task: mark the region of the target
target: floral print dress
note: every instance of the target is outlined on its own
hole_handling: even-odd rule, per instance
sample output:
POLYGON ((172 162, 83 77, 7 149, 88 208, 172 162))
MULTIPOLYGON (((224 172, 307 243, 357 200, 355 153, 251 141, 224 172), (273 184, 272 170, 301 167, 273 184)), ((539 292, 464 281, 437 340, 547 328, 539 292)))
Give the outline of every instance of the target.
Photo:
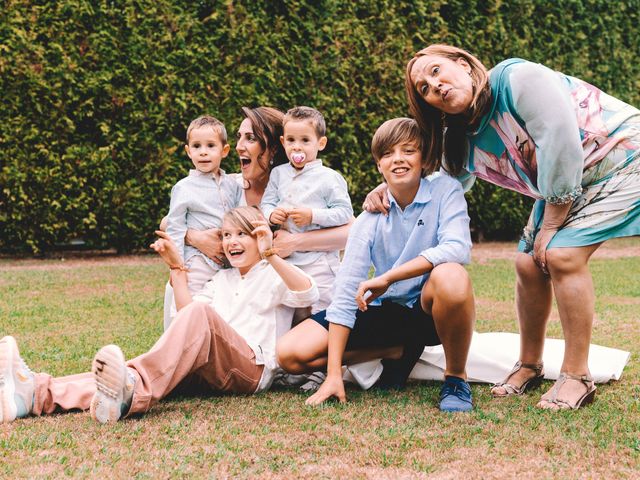
POLYGON ((509 59, 498 64, 490 73, 492 104, 488 113, 483 117, 477 130, 468 134, 470 156, 459 179, 468 189, 476 177, 535 198, 535 203, 519 247, 520 251, 531 252, 536 233, 541 226, 545 202, 556 204, 573 203, 562 227, 550 242, 549 247, 586 246, 616 237, 640 235, 640 111, 580 80, 521 59, 509 59))

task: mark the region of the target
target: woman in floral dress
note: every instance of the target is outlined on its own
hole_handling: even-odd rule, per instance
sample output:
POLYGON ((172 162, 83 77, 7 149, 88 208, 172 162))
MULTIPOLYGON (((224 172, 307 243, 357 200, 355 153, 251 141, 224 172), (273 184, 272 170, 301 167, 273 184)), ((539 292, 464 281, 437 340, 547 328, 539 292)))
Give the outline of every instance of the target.
POLYGON ((583 81, 521 59, 508 59, 488 71, 478 59, 464 50, 445 45, 432 45, 417 53, 406 67, 406 88, 411 111, 430 141, 427 167, 431 172, 441 167, 450 174, 456 176, 469 188, 476 177, 535 198, 536 202, 520 243, 516 264, 516 306, 521 335, 520 359, 506 379, 492 388, 493 396, 500 397, 523 393, 540 382, 543 377, 542 357, 546 328, 554 293, 565 338, 565 352, 560 376, 551 389, 542 396, 538 407, 550 409, 578 408, 593 401, 595 388, 588 369, 588 356, 594 312, 594 289, 587 261, 606 239, 640 234, 640 111, 583 81))

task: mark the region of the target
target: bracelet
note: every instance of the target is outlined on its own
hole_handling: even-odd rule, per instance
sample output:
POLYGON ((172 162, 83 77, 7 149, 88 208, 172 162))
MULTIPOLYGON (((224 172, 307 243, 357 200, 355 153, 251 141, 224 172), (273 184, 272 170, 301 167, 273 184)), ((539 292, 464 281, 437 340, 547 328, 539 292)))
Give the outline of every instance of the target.
POLYGON ((170 270, 178 270, 183 272, 187 272, 189 271, 187 267, 184 266, 184 264, 176 266, 169 266, 170 270))
POLYGON ((264 259, 277 254, 276 250, 272 247, 271 247, 262 252, 261 253, 261 258, 264 259))

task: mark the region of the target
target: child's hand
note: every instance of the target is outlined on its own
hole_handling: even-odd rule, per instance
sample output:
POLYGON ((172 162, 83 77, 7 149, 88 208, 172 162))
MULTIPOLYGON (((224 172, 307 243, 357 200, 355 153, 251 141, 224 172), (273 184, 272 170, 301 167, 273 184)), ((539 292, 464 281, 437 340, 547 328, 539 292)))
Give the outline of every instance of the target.
POLYGON ((262 220, 257 220, 252 223, 254 230, 250 233, 255 236, 258 244, 258 250, 261 254, 272 247, 273 239, 273 235, 266 221, 262 220))
POLYGON ((383 275, 360 283, 355 298, 358 308, 363 312, 367 310, 368 306, 372 301, 385 293, 391 284, 386 279, 383 275), (370 292, 369 296, 365 298, 366 291, 370 292))
POLYGON ((281 225, 285 223, 287 219, 288 215, 288 211, 281 207, 276 207, 270 216, 269 221, 272 225, 281 225))
POLYGON ((342 376, 335 376, 327 376, 327 377, 316 393, 315 393, 306 400, 305 404, 313 406, 316 406, 321 404, 332 397, 336 397, 340 403, 346 403, 346 396, 342 376))
POLYGON ((159 230, 154 232, 160 238, 151 244, 150 247, 160 255, 167 265, 171 268, 179 268, 184 264, 175 244, 167 233, 159 230))
POLYGON ((301 227, 307 226, 307 225, 311 224, 312 220, 312 210, 308 208, 294 208, 289 211, 289 216, 296 226, 301 227))

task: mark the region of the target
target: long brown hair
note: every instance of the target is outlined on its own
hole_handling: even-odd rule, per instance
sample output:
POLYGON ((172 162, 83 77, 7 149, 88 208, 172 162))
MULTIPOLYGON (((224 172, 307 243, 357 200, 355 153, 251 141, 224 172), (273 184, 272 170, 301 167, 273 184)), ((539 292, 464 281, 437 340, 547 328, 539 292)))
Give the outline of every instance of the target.
POLYGON ((491 102, 491 93, 487 69, 475 56, 464 50, 453 46, 438 44, 433 44, 417 52, 407 65, 405 73, 405 88, 411 113, 427 138, 426 171, 430 173, 438 169, 441 165, 444 156, 445 170, 454 175, 459 174, 467 156, 465 134, 469 128, 475 126, 481 116, 485 114, 491 102), (455 61, 461 58, 467 62, 471 69, 470 73, 473 83, 473 94, 471 103, 468 111, 458 115, 448 115, 429 105, 416 89, 411 79, 411 71, 418 58, 428 55, 440 56, 455 61))
POLYGON ((268 165, 263 165, 264 170, 268 172, 274 167, 288 162, 284 149, 279 139, 283 134, 283 125, 284 113, 275 108, 271 107, 260 106, 255 108, 242 107, 242 112, 243 116, 251 121, 253 133, 261 147, 263 154, 268 148, 270 160, 268 165))

